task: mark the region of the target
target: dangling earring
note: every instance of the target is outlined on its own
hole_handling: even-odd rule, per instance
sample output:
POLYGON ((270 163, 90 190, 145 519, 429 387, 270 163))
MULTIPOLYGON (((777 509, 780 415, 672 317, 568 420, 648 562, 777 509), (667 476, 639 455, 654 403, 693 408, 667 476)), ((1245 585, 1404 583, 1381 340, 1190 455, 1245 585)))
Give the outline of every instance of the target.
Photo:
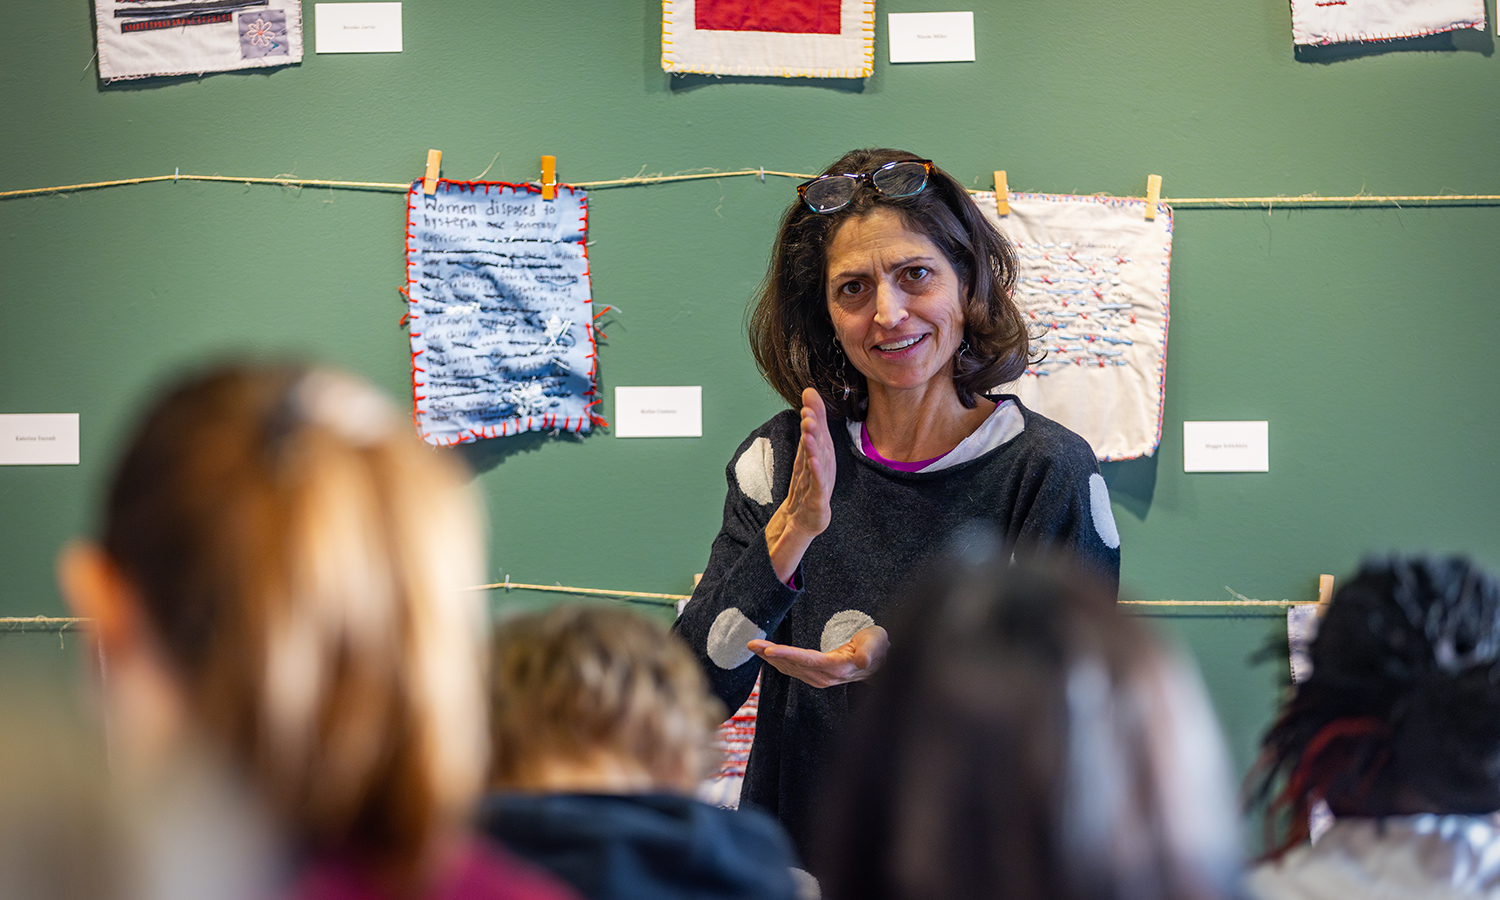
POLYGON ((851 389, 848 383, 845 367, 847 360, 836 337, 832 340, 832 346, 834 354, 839 360, 837 376, 838 382, 842 387, 842 397, 845 401, 850 397, 851 389))

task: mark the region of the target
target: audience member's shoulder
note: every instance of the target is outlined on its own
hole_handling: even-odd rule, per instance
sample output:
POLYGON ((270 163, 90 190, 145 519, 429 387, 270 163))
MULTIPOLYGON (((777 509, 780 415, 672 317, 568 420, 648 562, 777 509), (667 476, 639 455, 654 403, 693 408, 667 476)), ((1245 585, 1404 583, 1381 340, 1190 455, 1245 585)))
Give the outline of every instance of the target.
POLYGON ((736 809, 726 809, 695 801, 691 801, 697 809, 699 815, 720 823, 746 845, 760 847, 758 855, 768 862, 784 863, 787 867, 796 867, 800 865, 785 829, 774 817, 756 808, 747 806, 736 809))
POLYGON ((475 839, 465 851, 462 860, 444 887, 431 900, 579 900, 577 893, 554 875, 534 864, 518 858, 503 848, 487 840, 475 839))

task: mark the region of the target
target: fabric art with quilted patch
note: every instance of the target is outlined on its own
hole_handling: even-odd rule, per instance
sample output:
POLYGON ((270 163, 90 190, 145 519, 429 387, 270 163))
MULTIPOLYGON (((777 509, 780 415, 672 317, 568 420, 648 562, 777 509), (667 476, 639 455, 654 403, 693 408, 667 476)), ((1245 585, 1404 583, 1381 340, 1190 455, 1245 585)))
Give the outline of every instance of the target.
POLYGON ((195 0, 168 2, 161 0, 94 0, 99 76, 105 82, 148 77, 206 73, 301 63, 303 52, 301 0, 195 0))

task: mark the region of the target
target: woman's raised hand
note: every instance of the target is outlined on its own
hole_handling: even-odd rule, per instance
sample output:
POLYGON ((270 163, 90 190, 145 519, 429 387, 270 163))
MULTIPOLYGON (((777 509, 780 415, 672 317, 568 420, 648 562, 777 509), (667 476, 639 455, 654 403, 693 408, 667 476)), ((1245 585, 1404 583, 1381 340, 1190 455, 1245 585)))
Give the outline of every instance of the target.
POLYGON ((766 536, 772 564, 777 577, 784 582, 792 577, 812 540, 827 528, 831 517, 831 497, 836 471, 836 462, 824 402, 815 389, 807 388, 802 392, 801 433, 787 496, 766 526, 766 536))

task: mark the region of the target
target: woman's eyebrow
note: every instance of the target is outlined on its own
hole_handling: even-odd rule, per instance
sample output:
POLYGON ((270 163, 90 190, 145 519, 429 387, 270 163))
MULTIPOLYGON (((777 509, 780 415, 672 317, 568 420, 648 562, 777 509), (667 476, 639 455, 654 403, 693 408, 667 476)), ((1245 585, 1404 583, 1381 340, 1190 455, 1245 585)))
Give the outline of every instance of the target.
MULTIPOLYGON (((899 269, 917 263, 924 263, 929 264, 935 261, 937 257, 927 254, 918 254, 909 257, 903 258, 891 264, 889 269, 899 269)), ((856 276, 866 274, 869 270, 865 268, 851 269, 830 272, 828 276, 829 280, 835 280, 839 278, 856 276)))

